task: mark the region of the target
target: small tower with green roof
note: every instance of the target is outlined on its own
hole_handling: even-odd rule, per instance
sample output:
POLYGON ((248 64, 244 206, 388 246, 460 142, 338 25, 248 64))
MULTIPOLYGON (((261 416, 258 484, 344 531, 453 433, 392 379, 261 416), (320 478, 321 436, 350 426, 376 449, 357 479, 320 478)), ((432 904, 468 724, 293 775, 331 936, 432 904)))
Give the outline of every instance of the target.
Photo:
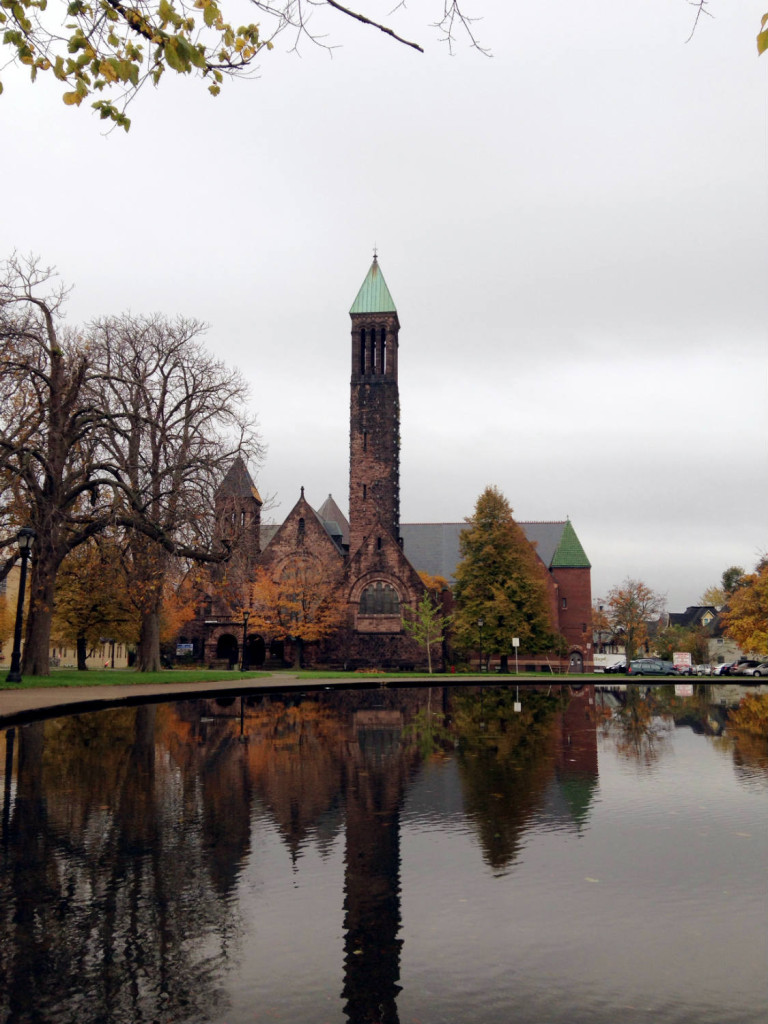
POLYGON ((371 266, 350 310, 352 325, 350 431, 350 555, 355 552, 366 537, 383 528, 397 539, 399 535, 399 434, 398 349, 399 321, 395 305, 374 253, 371 266))

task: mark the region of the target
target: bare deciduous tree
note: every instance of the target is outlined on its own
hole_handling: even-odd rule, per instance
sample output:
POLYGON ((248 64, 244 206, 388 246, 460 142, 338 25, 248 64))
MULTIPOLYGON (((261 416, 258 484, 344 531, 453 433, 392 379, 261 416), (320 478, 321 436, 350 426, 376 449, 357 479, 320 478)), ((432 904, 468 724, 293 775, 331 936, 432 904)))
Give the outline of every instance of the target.
POLYGON ((53 270, 42 267, 36 259, 11 258, 0 270, 0 519, 0 548, 6 556, 0 568, 0 576, 7 574, 15 559, 14 538, 19 525, 29 525, 37 532, 31 564, 30 597, 23 665, 24 674, 48 675, 49 645, 57 571, 67 554, 104 528, 110 513, 108 494, 101 486, 110 482, 100 459, 99 434, 104 422, 101 411, 94 405, 90 387, 93 374, 91 352, 79 336, 65 327, 61 314, 66 291, 53 283, 53 270))
POLYGON ((248 390, 240 375, 208 355, 199 339, 204 327, 197 322, 159 317, 118 317, 94 323, 84 337, 68 328, 63 320, 64 289, 54 286, 53 271, 33 260, 13 257, 0 273, 0 577, 6 576, 15 561, 14 538, 20 525, 30 525, 37 534, 31 563, 30 602, 22 669, 27 675, 47 675, 57 573, 66 555, 107 528, 122 530, 126 563, 131 571, 131 596, 142 612, 139 668, 159 668, 159 611, 170 558, 178 557, 200 561, 222 561, 228 556, 227 548, 214 542, 214 493, 235 454, 254 460, 261 454, 253 419, 246 406, 248 390))
POLYGON ((229 369, 207 352, 200 339, 206 327, 195 320, 124 316, 105 319, 93 325, 93 335, 99 356, 100 404, 110 412, 109 428, 104 441, 115 490, 114 520, 127 531, 126 552, 132 599, 139 609, 142 621, 138 654, 138 669, 150 671, 160 668, 160 613, 169 560, 175 556, 200 561, 217 561, 228 553, 215 543, 214 496, 228 466, 238 454, 251 461, 260 459, 261 449, 247 404, 248 388, 238 371, 229 369))

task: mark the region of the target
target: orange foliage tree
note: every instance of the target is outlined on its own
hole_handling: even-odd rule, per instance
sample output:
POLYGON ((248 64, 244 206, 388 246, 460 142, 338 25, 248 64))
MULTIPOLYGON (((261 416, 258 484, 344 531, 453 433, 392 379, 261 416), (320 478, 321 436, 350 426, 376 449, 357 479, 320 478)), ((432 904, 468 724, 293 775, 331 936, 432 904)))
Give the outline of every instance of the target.
POLYGON ((742 650, 761 655, 768 655, 768 562, 764 558, 758 565, 756 572, 743 577, 738 588, 728 598, 728 607, 722 618, 726 635, 737 642, 742 650))
POLYGON ((273 579, 263 568, 258 569, 251 590, 251 627, 277 640, 296 641, 299 665, 303 663, 304 644, 319 642, 333 635, 345 621, 345 606, 338 589, 338 582, 315 558, 303 557, 291 561, 282 570, 277 579, 273 579))
POLYGON ((120 549, 115 539, 107 536, 100 536, 73 550, 64 561, 57 576, 55 609, 52 627, 52 639, 62 644, 76 647, 78 670, 86 670, 88 650, 104 638, 125 643, 135 643, 138 634, 139 620, 129 598, 127 582, 122 566, 120 549))
POLYGON ((628 578, 619 586, 614 587, 609 591, 607 599, 597 602, 603 605, 607 613, 609 623, 616 634, 624 643, 627 662, 635 658, 638 648, 647 640, 647 622, 657 619, 664 606, 664 599, 641 581, 628 578))

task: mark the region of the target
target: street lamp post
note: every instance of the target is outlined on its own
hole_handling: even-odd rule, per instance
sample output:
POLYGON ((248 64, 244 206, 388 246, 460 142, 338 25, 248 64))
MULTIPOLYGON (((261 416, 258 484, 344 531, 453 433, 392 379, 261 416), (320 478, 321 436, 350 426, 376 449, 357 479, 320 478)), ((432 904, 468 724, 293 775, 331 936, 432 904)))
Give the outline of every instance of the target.
POLYGON ((250 615, 249 610, 244 610, 243 615, 243 636, 242 649, 241 672, 247 671, 249 667, 248 653, 247 648, 247 626, 250 615))
POLYGON ((17 542, 22 561, 19 582, 14 639, 10 670, 6 678, 6 682, 20 683, 22 679, 21 672, 21 641, 23 617, 23 610, 26 582, 27 564, 33 541, 35 537, 35 531, 28 527, 23 527, 17 535, 17 542))

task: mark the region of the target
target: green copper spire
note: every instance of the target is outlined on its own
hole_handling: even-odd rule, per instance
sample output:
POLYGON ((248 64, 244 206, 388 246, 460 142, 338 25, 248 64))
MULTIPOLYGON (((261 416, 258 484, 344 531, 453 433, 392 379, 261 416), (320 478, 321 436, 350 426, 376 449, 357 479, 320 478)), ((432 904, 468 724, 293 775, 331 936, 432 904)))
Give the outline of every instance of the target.
POLYGON ((569 519, 566 519, 558 545, 549 568, 591 568, 590 563, 569 519))
POLYGON ((376 252, 374 253, 373 262, 350 310, 350 314, 362 314, 392 312, 396 312, 395 305, 378 264, 376 252))

